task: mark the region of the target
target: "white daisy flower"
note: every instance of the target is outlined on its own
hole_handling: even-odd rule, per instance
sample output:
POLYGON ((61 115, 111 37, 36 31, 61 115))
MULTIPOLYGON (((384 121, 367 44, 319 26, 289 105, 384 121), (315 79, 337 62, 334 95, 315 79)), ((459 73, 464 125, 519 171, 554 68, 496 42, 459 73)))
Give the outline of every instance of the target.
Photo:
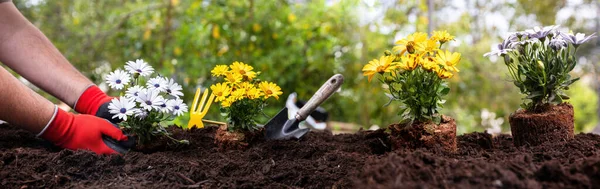
POLYGON ((137 59, 134 63, 134 61, 129 61, 127 62, 125 67, 128 72, 132 74, 138 74, 145 77, 148 76, 154 72, 154 70, 148 63, 141 59, 137 59))
POLYGON ((184 113, 188 111, 188 107, 184 102, 183 104, 183 100, 179 99, 171 99, 167 101, 167 106, 172 108, 172 111, 173 115, 180 116, 184 114, 184 113))
POLYGON ((171 107, 167 105, 169 100, 165 100, 165 103, 161 104, 160 107, 160 112, 164 113, 167 114, 165 113, 170 113, 172 111, 172 107, 171 107))
POLYGON ((143 119, 147 117, 149 113, 149 112, 143 109, 135 109, 134 112, 134 116, 138 118, 143 119))
POLYGON ((159 92, 163 92, 166 91, 167 87, 167 83, 168 84, 165 78, 158 76, 157 77, 151 78, 146 84, 148 89, 153 90, 155 90, 159 92))
POLYGON ((111 102, 108 107, 109 111, 109 113, 113 114, 113 119, 117 117, 125 121, 127 120, 127 117, 133 115, 133 114, 136 109, 134 108, 136 104, 135 103, 134 101, 128 98, 124 97, 119 97, 118 99, 116 98, 112 99, 111 102))
POLYGON ((112 72, 105 77, 106 83, 112 88, 118 90, 123 89, 125 85, 129 84, 130 79, 130 75, 126 72, 122 70, 118 69, 113 72, 112 72))
POLYGON ((159 95, 159 91, 145 89, 138 93, 138 96, 137 101, 140 102, 140 106, 144 109, 150 111, 153 109, 160 110, 160 106, 165 103, 164 97, 163 97, 159 95))
POLYGON ((182 90, 182 86, 175 82, 176 81, 172 79, 168 79, 168 80, 165 91, 168 94, 174 97, 179 98, 179 97, 185 95, 180 91, 182 90))
POLYGON ((127 97, 133 99, 137 99, 139 94, 142 90, 145 90, 145 88, 141 86, 137 85, 130 87, 126 92, 125 97, 127 97))

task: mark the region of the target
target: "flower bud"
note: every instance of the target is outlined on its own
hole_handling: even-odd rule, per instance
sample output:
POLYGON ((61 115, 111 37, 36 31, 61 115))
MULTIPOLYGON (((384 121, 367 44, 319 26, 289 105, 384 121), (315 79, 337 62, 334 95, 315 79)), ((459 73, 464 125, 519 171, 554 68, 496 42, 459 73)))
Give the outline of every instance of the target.
POLYGON ((384 82, 387 83, 392 83, 394 80, 395 79, 391 76, 387 76, 384 78, 384 82))
POLYGON ((387 50, 385 51, 384 52, 385 57, 386 56, 390 56, 392 54, 391 51, 387 50))
POLYGON ((538 68, 542 69, 543 71, 545 68, 545 67, 542 61, 537 61, 537 64, 538 68))

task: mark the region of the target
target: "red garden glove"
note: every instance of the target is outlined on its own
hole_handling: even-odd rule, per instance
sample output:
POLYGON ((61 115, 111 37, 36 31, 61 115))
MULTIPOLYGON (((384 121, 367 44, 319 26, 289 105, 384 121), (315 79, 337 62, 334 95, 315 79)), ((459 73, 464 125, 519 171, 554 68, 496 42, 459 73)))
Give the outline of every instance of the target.
POLYGON ((90 150, 99 154, 113 154, 117 153, 115 150, 107 146, 107 142, 102 138, 111 138, 117 141, 125 141, 129 138, 123 134, 121 130, 117 128, 111 123, 106 120, 94 116, 81 114, 77 115, 55 108, 56 113, 47 126, 38 136, 52 142, 56 145, 63 148, 74 150, 82 149, 83 150, 90 150))
POLYGON ((81 95, 76 102, 74 106, 75 111, 80 112, 78 113, 85 114, 94 115, 108 120, 113 123, 119 123, 121 120, 117 118, 112 119, 113 115, 109 113, 108 106, 110 102, 114 97, 109 96, 101 90, 95 85, 92 85, 85 90, 81 95))

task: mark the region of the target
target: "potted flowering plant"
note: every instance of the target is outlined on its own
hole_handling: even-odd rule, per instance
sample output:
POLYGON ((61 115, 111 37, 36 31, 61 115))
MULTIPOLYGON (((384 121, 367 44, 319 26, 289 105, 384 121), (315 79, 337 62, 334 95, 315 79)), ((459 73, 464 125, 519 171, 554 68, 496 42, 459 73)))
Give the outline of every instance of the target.
POLYGON ((239 149, 244 148, 253 140, 262 135, 262 127, 256 123, 258 116, 263 115, 263 108, 267 105, 266 101, 270 98, 278 99, 282 93, 281 88, 274 83, 266 81, 261 81, 256 78, 261 73, 253 71, 253 67, 242 62, 234 62, 230 65, 217 65, 211 72, 212 76, 222 80, 222 82, 214 84, 210 88, 215 98, 215 102, 220 102, 222 116, 226 116, 228 124, 220 127, 217 131, 215 139, 221 149, 239 149))
POLYGON ((438 113, 445 101, 443 97, 450 91, 446 81, 459 71, 456 67, 460 60, 460 53, 456 53, 440 50, 443 44, 455 38, 445 31, 435 31, 432 37, 428 38, 427 34, 420 32, 414 33, 396 42, 396 46, 391 51, 387 51, 378 59, 373 60, 363 67, 363 75, 367 76, 370 82, 375 75, 380 76, 379 81, 384 84, 385 89, 389 92, 390 101, 398 101, 402 103, 399 114, 403 120, 399 123, 388 126, 392 134, 392 139, 395 149, 402 146, 413 147, 431 147, 439 145, 450 151, 456 151, 456 122, 451 118, 438 113))
POLYGON ((154 69, 143 60, 139 59, 135 61, 128 61, 125 66, 125 70, 118 69, 112 72, 105 77, 106 82, 110 88, 119 91, 121 96, 112 100, 108 106, 109 112, 113 115, 113 119, 117 118, 123 121, 118 124, 125 130, 137 138, 138 144, 147 144, 152 141, 161 136, 168 138, 178 143, 186 143, 189 141, 183 140, 179 140, 172 138, 166 128, 169 126, 162 124, 166 121, 170 121, 188 111, 188 108, 181 98, 183 95, 181 85, 177 84, 174 80, 159 76, 151 77, 154 69))
POLYGON ((497 50, 484 54, 484 56, 495 55, 503 58, 514 84, 518 87, 521 93, 526 95, 520 109, 510 115, 509 120, 515 146, 528 145, 537 145, 549 141, 564 141, 574 138, 574 111, 572 106, 564 101, 570 99, 563 91, 568 89, 570 85, 580 78, 571 78, 569 73, 577 64, 575 55, 579 46, 594 37, 594 33, 586 38, 585 34, 579 33, 575 35, 558 31, 558 26, 549 26, 541 28, 539 27, 521 32, 517 32, 509 36, 499 45, 497 50))

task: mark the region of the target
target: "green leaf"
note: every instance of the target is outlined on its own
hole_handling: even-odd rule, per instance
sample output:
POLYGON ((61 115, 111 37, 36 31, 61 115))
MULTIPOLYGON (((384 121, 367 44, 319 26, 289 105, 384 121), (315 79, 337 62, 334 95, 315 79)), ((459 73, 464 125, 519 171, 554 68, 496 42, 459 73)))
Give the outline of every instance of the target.
POLYGON ((450 90, 450 88, 446 87, 445 87, 440 91, 440 95, 444 96, 448 94, 450 90))

